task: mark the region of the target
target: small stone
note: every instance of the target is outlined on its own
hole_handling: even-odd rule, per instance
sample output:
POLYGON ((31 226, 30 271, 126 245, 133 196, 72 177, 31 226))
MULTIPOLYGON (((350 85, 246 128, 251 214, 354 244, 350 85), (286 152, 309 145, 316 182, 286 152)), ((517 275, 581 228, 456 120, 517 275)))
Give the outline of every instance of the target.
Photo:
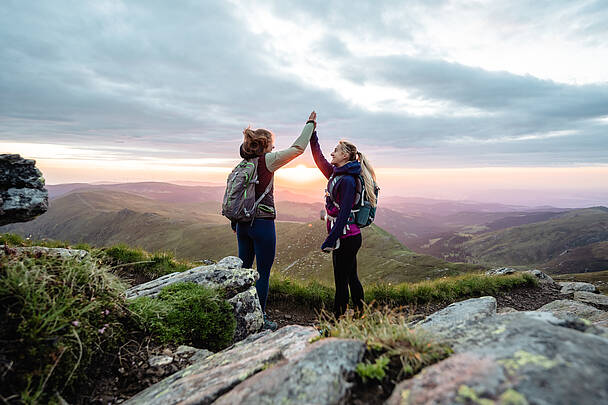
POLYGON ((161 356, 151 356, 148 360, 148 364, 152 367, 159 367, 167 365, 173 362, 173 357, 169 356, 163 356, 165 355, 161 356))
POLYGON ((176 355, 185 356, 194 354, 195 352, 199 350, 199 349, 190 346, 184 345, 182 345, 178 347, 175 353, 176 355))
POLYGON ((165 348, 162 352, 163 354, 167 356, 171 356, 173 354, 171 350, 169 348, 165 348))
POLYGON ((285 314, 284 317, 286 320, 291 320, 293 318, 292 315, 288 314, 285 314))

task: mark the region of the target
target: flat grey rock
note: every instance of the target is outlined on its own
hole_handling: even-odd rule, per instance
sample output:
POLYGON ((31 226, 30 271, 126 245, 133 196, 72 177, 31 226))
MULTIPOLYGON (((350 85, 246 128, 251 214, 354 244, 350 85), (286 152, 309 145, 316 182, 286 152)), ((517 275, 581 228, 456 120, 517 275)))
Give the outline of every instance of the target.
POLYGON ((151 281, 131 288, 127 290, 126 295, 127 299, 143 296, 149 296, 153 297, 157 296, 162 288, 177 282, 192 282, 214 288, 221 288, 225 290, 228 297, 232 297, 237 294, 245 291, 255 284, 259 276, 256 270, 250 269, 236 268, 222 265, 221 261, 217 264, 196 267, 183 272, 177 272, 166 275, 151 281))
POLYGON ((583 291, 575 291, 573 298, 575 301, 579 301, 584 303, 593 304, 599 306, 604 307, 604 309, 608 309, 608 295, 599 294, 583 291))
POLYGON ((397 385, 387 404, 455 404, 460 403, 567 404, 590 404, 608 403, 608 338, 585 332, 591 327, 584 322, 559 319, 547 312, 518 312, 492 316, 454 327, 459 331, 452 333, 455 355, 423 370, 418 376, 397 385))
POLYGON ((586 319, 599 326, 608 326, 608 313, 592 306, 578 301, 570 300, 556 300, 545 305, 538 309, 538 311, 544 311, 552 313, 557 317, 563 319, 570 317, 576 317, 586 319))
POLYGON ((568 294, 577 291, 596 292, 597 289, 594 284, 582 282, 557 282, 561 287, 560 294, 568 294))
POLYGON ((157 405, 174 404, 209 404, 247 379, 279 362, 296 358, 298 354, 310 346, 309 340, 319 334, 314 328, 292 325, 284 327, 273 333, 262 333, 251 336, 227 349, 205 358, 153 385, 128 400, 125 404, 157 405))
POLYGON ((434 313, 415 325, 417 327, 438 336, 449 338, 457 326, 465 326, 496 314, 496 298, 489 296, 486 297, 474 298, 454 303, 439 311, 434 313))
POLYGON ((328 338, 308 346, 305 350, 290 360, 285 360, 243 382, 230 391, 219 398, 214 404, 223 405, 255 403, 272 405, 277 404, 338 404, 345 403, 349 391, 353 384, 348 378, 355 370, 357 364, 362 360, 365 350, 365 343, 354 340, 328 338))
POLYGON ((150 356, 148 359, 148 363, 150 367, 158 367, 170 364, 173 362, 173 357, 165 355, 160 355, 156 356, 150 356))

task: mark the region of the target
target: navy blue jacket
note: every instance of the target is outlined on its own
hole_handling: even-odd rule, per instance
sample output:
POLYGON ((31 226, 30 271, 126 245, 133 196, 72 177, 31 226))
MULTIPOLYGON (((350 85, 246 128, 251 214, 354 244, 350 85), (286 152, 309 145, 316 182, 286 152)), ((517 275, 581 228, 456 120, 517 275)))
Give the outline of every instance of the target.
MULTIPOLYGON (((356 182, 355 177, 361 173, 361 164, 357 161, 352 161, 340 167, 335 167, 324 158, 319 144, 317 135, 315 130, 312 136, 310 142, 313 157, 318 167, 328 180, 333 176, 344 175, 333 188, 333 197, 340 207, 335 223, 321 247, 321 249, 335 247, 336 243, 348 221, 355 200, 356 192, 356 182)), ((336 209, 329 195, 326 199, 326 210, 330 213, 336 209)))

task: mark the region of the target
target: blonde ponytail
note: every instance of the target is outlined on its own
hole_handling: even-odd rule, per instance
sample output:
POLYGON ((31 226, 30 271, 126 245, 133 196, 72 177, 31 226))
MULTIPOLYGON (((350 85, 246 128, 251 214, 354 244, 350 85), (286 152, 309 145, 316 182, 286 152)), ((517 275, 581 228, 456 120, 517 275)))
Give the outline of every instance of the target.
POLYGON ((375 172, 368 159, 361 152, 357 152, 357 160, 360 162, 362 170, 362 175, 364 179, 365 183, 365 191, 372 206, 372 207, 376 207, 377 203, 377 200, 375 192, 376 184, 376 177, 375 172))

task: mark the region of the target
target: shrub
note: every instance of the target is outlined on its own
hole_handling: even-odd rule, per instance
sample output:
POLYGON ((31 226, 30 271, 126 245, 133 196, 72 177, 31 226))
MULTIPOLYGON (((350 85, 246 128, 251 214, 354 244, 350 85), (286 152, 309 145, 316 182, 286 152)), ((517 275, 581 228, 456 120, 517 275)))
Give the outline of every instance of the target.
POLYGON ((16 257, 9 255, 0 259, 0 339, 4 343, 0 353, 12 366, 0 372, 0 388, 2 397, 20 398, 25 404, 49 401, 49 393, 60 392, 72 393, 82 384, 109 352, 115 351, 123 341, 127 313, 124 309, 124 286, 117 278, 98 266, 93 260, 58 259, 43 256, 36 258, 24 256, 16 257))
POLYGON ((231 305, 222 298, 219 293, 209 288, 192 283, 176 283, 164 288, 157 298, 141 297, 132 301, 130 308, 136 316, 141 326, 156 336, 163 342, 170 342, 176 344, 188 344, 216 351, 227 347, 233 339, 236 323, 231 305))

